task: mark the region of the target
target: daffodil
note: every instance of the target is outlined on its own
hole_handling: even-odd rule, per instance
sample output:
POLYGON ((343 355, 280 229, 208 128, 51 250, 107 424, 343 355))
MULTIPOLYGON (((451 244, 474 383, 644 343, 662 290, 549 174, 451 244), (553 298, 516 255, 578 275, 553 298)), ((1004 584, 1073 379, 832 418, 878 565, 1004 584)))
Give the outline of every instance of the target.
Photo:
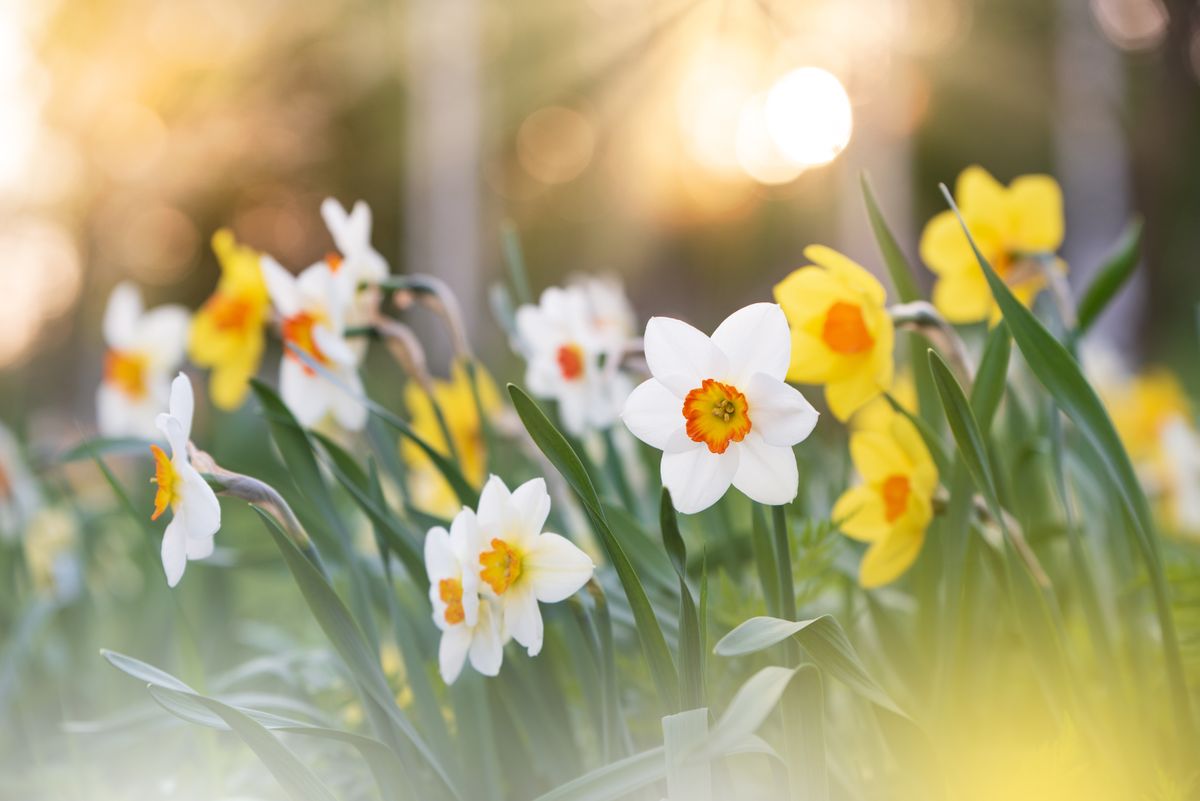
MULTIPOLYGON (((477 406, 468 371, 461 362, 456 361, 452 366, 450 380, 433 380, 432 398, 416 381, 405 386, 404 399, 413 431, 441 454, 450 457, 452 453, 434 407, 434 400, 441 410, 450 436, 457 463, 467 481, 474 487, 481 487, 486 477, 487 459, 486 446, 479 407, 488 419, 497 418, 502 408, 499 393, 490 375, 479 364, 474 367, 480 402, 477 406)), ((435 466, 426 452, 406 437, 401 444, 401 453, 409 470, 409 486, 414 507, 449 519, 460 506, 452 488, 435 466)))
POLYGON ((503 480, 493 474, 484 486, 478 506, 478 540, 477 565, 481 596, 496 605, 502 614, 504 638, 510 637, 526 648, 530 656, 538 655, 543 645, 543 623, 539 603, 555 603, 566 599, 584 586, 594 573, 594 564, 586 553, 561 535, 542 531, 552 504, 543 478, 531 479, 510 492, 503 480))
POLYGON ((344 337, 345 315, 352 288, 325 262, 317 262, 295 277, 270 256, 263 256, 261 264, 271 300, 280 318, 281 333, 286 348, 280 367, 280 391, 282 398, 298 421, 306 427, 314 426, 330 415, 342 428, 353 431, 361 430, 367 422, 367 408, 361 403, 362 385, 357 369, 358 355, 344 337), (324 375, 304 359, 312 360, 330 375, 324 375))
POLYGON ((870 544, 860 567, 860 583, 865 587, 877 587, 894 581, 909 568, 919 553, 933 513, 932 500, 938 481, 937 470, 927 448, 915 426, 904 415, 894 412, 885 420, 881 415, 878 428, 864 429, 852 434, 850 442, 851 457, 863 483, 846 491, 836 502, 832 511, 833 520, 847 536, 870 544))
POLYGON ((97 420, 100 433, 106 436, 127 436, 156 438, 155 416, 167 401, 171 373, 183 360, 189 319, 187 309, 169 304, 145 312, 140 292, 132 283, 122 282, 114 288, 109 298, 103 321, 103 333, 107 348, 102 382, 97 393, 97 420))
POLYGON ((824 246, 808 246, 803 254, 815 264, 797 269, 775 287, 774 293, 791 327, 791 355, 787 379, 799 383, 824 385, 826 399, 835 417, 844 421, 891 386, 893 377, 894 325, 885 306, 886 293, 879 281, 866 270, 840 253, 824 246))
MULTIPOLYGON (((885 428, 895 410, 887 397, 879 395, 856 412, 850 420, 850 427, 855 430, 885 428)), ((888 392, 891 398, 905 411, 915 415, 918 410, 918 402, 916 386, 911 372, 906 369, 896 375, 888 392)))
POLYGON ((73 512, 57 507, 44 507, 32 518, 23 541, 25 562, 36 591, 62 602, 68 601, 77 596, 82 588, 82 572, 78 549, 78 522, 73 512))
MULTIPOLYGON (((1062 243, 1064 227, 1061 189, 1054 179, 1045 175, 1021 175, 1006 188, 981 166, 970 166, 959 175, 955 189, 955 201, 982 254, 1023 303, 1028 305, 1046 284, 1045 268, 1064 270, 1066 265, 1054 255, 1062 243)), ((954 213, 947 209, 931 219, 923 231, 919 247, 921 258, 937 278, 933 291, 933 303, 951 323, 969 323, 998 318, 999 312, 980 266, 954 213)))
POLYGON ((527 361, 525 383, 532 394, 557 401, 559 415, 565 429, 576 436, 611 426, 616 420, 622 404, 632 387, 632 382, 619 367, 621 350, 628 338, 622 334, 620 314, 613 316, 611 298, 598 288, 586 289, 577 285, 564 288, 552 287, 544 290, 537 304, 522 305, 516 312, 516 326, 519 349, 527 361), (598 298, 603 305, 592 305, 598 298))
POLYGON ((260 264, 260 254, 251 248, 237 243, 231 231, 221 228, 212 237, 212 246, 220 265, 221 275, 215 291, 197 312, 192 321, 188 342, 188 356, 198 366, 212 368, 210 395, 215 405, 223 409, 236 409, 245 399, 251 377, 257 372, 262 356, 270 303, 260 264))
POLYGON ((0 423, 0 541, 11 541, 18 538, 41 505, 41 494, 38 485, 23 458, 17 441, 7 427, 0 423))
POLYGON ((383 280, 390 272, 387 261, 371 244, 372 216, 369 206, 362 200, 356 201, 349 213, 335 198, 326 198, 321 205, 321 214, 338 251, 326 261, 336 265, 335 269, 346 271, 351 277, 356 287, 363 284, 376 284, 383 280))
POLYGON ((645 354, 652 377, 637 387, 626 401, 622 417, 629 430, 645 443, 662 450, 661 477, 680 513, 700 512, 718 501, 732 485, 757 502, 773 505, 787 504, 798 492, 798 471, 792 447, 809 436, 819 415, 799 391, 785 383, 792 343, 787 320, 778 305, 760 302, 737 311, 718 326, 711 338, 684 322, 667 317, 651 317, 644 334, 645 354))
POLYGON ((154 482, 157 487, 151 519, 156 520, 169 508, 173 514, 164 534, 161 549, 161 555, 169 586, 174 587, 182 577, 187 561, 206 558, 213 552, 215 534, 220 527, 221 509, 214 491, 190 462, 188 450, 194 407, 194 398, 190 380, 181 373, 171 382, 169 412, 157 416, 156 425, 165 436, 171 450, 169 457, 157 444, 151 446, 155 464, 154 482))
POLYGON ((439 649, 439 670, 444 681, 450 685, 456 680, 468 658, 476 672, 493 677, 500 671, 505 641, 501 613, 492 599, 479 597, 479 527, 474 511, 463 507, 452 521, 450 531, 440 527, 432 528, 426 536, 424 551, 434 623, 442 632, 439 649))

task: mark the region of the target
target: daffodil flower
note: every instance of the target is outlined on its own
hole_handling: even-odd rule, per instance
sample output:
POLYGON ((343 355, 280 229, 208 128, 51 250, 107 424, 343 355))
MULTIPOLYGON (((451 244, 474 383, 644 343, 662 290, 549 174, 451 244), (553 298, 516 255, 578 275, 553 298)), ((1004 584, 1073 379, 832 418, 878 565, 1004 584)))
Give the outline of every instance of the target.
POLYGON ((500 611, 491 599, 479 597, 480 580, 478 562, 479 525, 473 511, 463 507, 452 521, 450 531, 440 527, 432 528, 426 536, 424 551, 426 571, 430 582, 429 594, 433 609, 433 621, 442 633, 439 649, 439 670, 444 681, 450 685, 456 680, 468 658, 476 672, 493 677, 500 671, 505 641, 500 611))
POLYGON ((544 290, 537 305, 527 304, 516 311, 517 346, 527 361, 525 384, 535 396, 556 400, 560 418, 565 429, 576 436, 611 426, 617 419, 622 404, 633 384, 626 375, 617 368, 623 339, 615 327, 596 325, 597 321, 612 318, 598 316, 589 302, 589 293, 577 285, 564 288, 552 287, 544 290))
POLYGON ((663 451, 660 474, 678 512, 696 513, 719 501, 731 485, 755 501, 771 505, 787 504, 798 492, 798 471, 792 447, 809 436, 819 415, 799 391, 784 382, 792 350, 787 320, 777 304, 757 303, 737 311, 718 326, 711 338, 684 322, 667 317, 651 317, 645 332, 645 355, 652 377, 636 388, 626 402, 622 417, 630 431, 645 443, 663 451))
POLYGON ((904 415, 894 412, 887 419, 877 418, 878 428, 863 429, 852 434, 850 442, 851 458, 864 483, 847 491, 836 501, 832 513, 833 520, 847 536, 870 544, 861 564, 859 580, 863 587, 877 587, 894 581, 910 567, 921 550, 927 528, 932 518, 932 498, 938 482, 938 474, 927 447, 915 427, 904 415))
POLYGON ((478 508, 479 546, 477 567, 482 596, 496 604, 502 613, 505 639, 510 636, 527 649, 529 656, 537 656, 543 645, 543 623, 539 603, 555 603, 564 600, 583 587, 593 575, 594 566, 590 557, 575 545, 560 535, 543 531, 551 503, 544 479, 538 478, 526 482, 511 492, 501 478, 493 474, 484 486, 478 508))
POLYGON ((155 438, 155 416, 167 401, 171 373, 183 359, 189 318, 187 310, 180 306, 166 305, 145 312, 139 290, 132 283, 122 282, 114 288, 109 298, 103 321, 103 333, 107 348, 102 381, 97 393, 97 422, 100 433, 106 436, 126 436, 155 438))
POLYGON ((156 520, 169 508, 173 517, 164 532, 161 555, 169 586, 175 587, 184 573, 187 561, 205 558, 212 554, 215 534, 220 527, 221 509, 214 491, 190 462, 188 450, 194 407, 194 398, 190 380, 181 373, 173 381, 170 388, 169 412, 157 416, 156 425, 166 437, 171 451, 169 456, 157 445, 150 446, 155 462, 155 475, 152 481, 157 484, 152 520, 156 520))
MULTIPOLYGON (((460 360, 452 364, 450 380, 433 380, 432 396, 415 381, 411 381, 405 386, 404 401, 410 417, 410 424, 414 432, 442 455, 451 456, 451 450, 434 408, 434 400, 442 411, 458 464, 466 480, 474 487, 481 488, 486 477, 487 455, 483 427, 479 412, 481 406, 484 415, 494 422, 502 408, 499 392, 488 372, 476 364, 475 374, 479 397, 478 404, 466 368, 460 360)), ((414 506, 424 512, 450 518, 460 506, 454 491, 425 451, 409 438, 404 438, 401 445, 401 453, 409 469, 408 482, 414 506)))
POLYGON ((786 315, 791 328, 792 346, 787 379, 799 383, 824 385, 826 399, 835 417, 843 422, 891 386, 893 375, 894 327, 885 305, 886 293, 879 281, 864 268, 838 252, 823 246, 809 246, 803 254, 815 264, 797 269, 775 287, 774 294, 786 315))
POLYGON ((344 322, 350 287, 338 277, 326 262, 317 262, 295 277, 270 256, 263 256, 261 264, 271 300, 281 319, 281 332, 286 348, 280 367, 280 391, 283 400, 300 423, 307 427, 315 426, 329 414, 343 428, 353 431, 361 430, 367 422, 367 408, 361 403, 362 383, 357 371, 358 356, 344 337, 344 322), (299 352, 329 372, 337 383, 323 375, 295 351, 299 352))
POLYGON ((0 541, 12 541, 19 537, 28 523, 39 509, 42 502, 41 494, 36 481, 22 457, 17 441, 7 427, 0 423, 0 541))
POLYGON ((264 330, 270 307, 268 293, 260 265, 260 255, 254 250, 236 242, 231 231, 223 228, 214 234, 211 244, 221 267, 221 275, 215 291, 193 317, 188 342, 188 355, 199 366, 212 368, 210 394, 214 404, 223 409, 236 409, 246 397, 250 379, 258 370, 265 342, 264 330))
MULTIPOLYGON (((1065 264, 1053 256, 1062 243, 1064 227, 1061 189, 1053 178, 1045 175, 1027 175, 1018 177, 1006 188, 981 166, 969 166, 958 176, 954 198, 981 253, 1022 302, 1028 305, 1046 284, 1045 261, 1054 269, 1065 270, 1065 264)), ((951 323, 969 323, 999 318, 999 312, 975 255, 954 213, 947 209, 931 219, 923 231, 919 247, 921 258, 937 278, 933 291, 933 303, 951 323)))
MULTIPOLYGON (((370 207, 362 200, 356 201, 348 213, 336 199, 326 197, 321 206, 321 214, 338 251, 327 256, 326 261, 332 271, 342 275, 349 285, 350 298, 345 314, 345 325, 350 326, 364 326, 369 324, 379 304, 380 292, 377 285, 389 275, 390 268, 386 260, 371 244, 372 218, 370 207)), ((365 350, 366 340, 350 342, 352 348, 360 358, 365 350)))

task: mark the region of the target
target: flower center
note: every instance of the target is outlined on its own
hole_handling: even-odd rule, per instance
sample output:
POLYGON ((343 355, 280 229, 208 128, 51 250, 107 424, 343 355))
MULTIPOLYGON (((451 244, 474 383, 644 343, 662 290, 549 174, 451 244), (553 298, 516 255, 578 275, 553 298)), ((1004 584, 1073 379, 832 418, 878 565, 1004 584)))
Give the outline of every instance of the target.
POLYGON ((332 272, 336 273, 340 269, 344 262, 342 255, 336 252, 332 251, 327 253, 324 260, 332 272))
POLYGON ((465 620, 465 613, 462 601, 463 595, 462 582, 458 579, 449 578, 438 581, 439 598, 447 605, 443 617, 448 624, 455 625, 461 623, 465 620))
POLYGON ((248 327, 252 311, 253 305, 247 297, 236 294, 217 292, 206 303, 204 307, 211 317, 216 328, 225 331, 239 331, 248 327))
POLYGON ((904 514, 907 508, 910 491, 910 483, 907 476, 896 474, 888 477, 882 484, 881 491, 885 508, 885 518, 888 523, 892 523, 904 514))
POLYGON ((147 358, 140 353, 115 350, 109 350, 106 356, 104 370, 104 380, 113 385, 131 398, 140 399, 146 396, 147 392, 146 380, 147 358))
MULTIPOLYGON (((313 334, 313 327, 324 320, 313 313, 305 311, 283 320, 282 325, 282 336, 284 340, 310 356, 316 361, 322 364, 327 364, 328 360, 316 344, 313 334)), ((307 374, 313 375, 315 371, 294 353, 289 351, 287 355, 301 362, 307 374)))
POLYGON ((479 560, 481 567, 480 578, 489 585, 497 595, 501 595, 520 578, 522 571, 522 556, 506 542, 495 537, 491 542, 492 550, 481 553, 479 560))
POLYGON ((731 441, 741 442, 752 427, 748 411, 748 403, 744 395, 734 387, 712 379, 705 379, 701 386, 689 392, 685 399, 682 412, 687 421, 686 432, 693 441, 706 444, 712 453, 724 453, 731 441))
POLYGON ((563 378, 567 380, 575 380, 582 376, 585 367, 583 351, 577 344, 572 343, 560 347, 557 352, 556 358, 563 378))
POLYGON ((152 444, 150 448, 155 462, 155 475, 150 481, 157 484, 157 489, 154 501, 154 510, 150 520, 157 520, 166 509, 172 506, 178 500, 179 477, 170 459, 160 447, 152 444))
POLYGON ((872 347, 874 340, 867 328, 859 305, 839 301, 832 304, 827 311, 822 330, 822 339, 830 349, 837 353, 846 355, 862 353, 872 347))

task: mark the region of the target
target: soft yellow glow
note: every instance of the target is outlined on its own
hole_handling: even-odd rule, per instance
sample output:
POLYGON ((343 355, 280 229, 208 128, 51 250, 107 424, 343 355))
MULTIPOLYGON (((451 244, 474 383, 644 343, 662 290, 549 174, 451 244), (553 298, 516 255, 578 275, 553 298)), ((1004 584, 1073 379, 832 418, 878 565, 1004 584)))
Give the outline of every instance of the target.
POLYGON ((758 58, 754 51, 733 41, 719 41, 699 49, 685 72, 677 97, 678 118, 687 151, 698 164, 717 175, 738 174, 740 170, 737 154, 737 142, 740 114, 748 98, 755 93, 759 67, 758 58))
POLYGON ((748 176, 760 183, 770 185, 787 183, 797 178, 804 171, 804 166, 789 160, 771 137, 767 127, 765 108, 766 104, 766 93, 759 93, 746 102, 740 113, 736 141, 736 152, 738 163, 748 176))
POLYGON ((849 97, 838 79, 827 71, 811 66, 792 71, 776 81, 767 94, 765 109, 767 129, 773 141, 787 158, 801 165, 814 166, 829 163, 845 148, 851 137, 853 118, 849 97))
POLYGON ((529 115, 520 126, 517 136, 517 152, 521 165, 530 176, 545 184, 559 184, 569 182, 583 172, 591 162, 595 144, 595 134, 591 122, 581 112, 561 106, 550 106, 538 110, 529 115))

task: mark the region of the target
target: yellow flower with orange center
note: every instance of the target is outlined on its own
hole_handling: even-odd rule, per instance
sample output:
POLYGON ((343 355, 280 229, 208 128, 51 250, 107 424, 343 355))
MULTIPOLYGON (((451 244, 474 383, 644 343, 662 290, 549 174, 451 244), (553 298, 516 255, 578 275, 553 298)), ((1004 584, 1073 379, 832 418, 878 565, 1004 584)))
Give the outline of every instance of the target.
POLYGON ((255 250, 237 243, 229 230, 221 229, 214 234, 211 244, 221 267, 221 276, 215 291, 194 316, 189 334, 188 355, 199 366, 212 368, 210 394, 215 405, 224 409, 237 408, 245 398, 251 377, 257 372, 263 352, 265 337, 264 330, 269 310, 269 296, 260 265, 260 256, 255 250))
POLYGON ((846 491, 833 506, 832 517, 843 533, 850 537, 870 544, 860 567, 860 583, 865 587, 877 587, 895 580, 909 568, 919 553, 932 515, 932 498, 938 484, 938 474, 927 447, 913 424, 903 414, 893 413, 876 417, 874 427, 857 430, 851 437, 850 446, 852 460, 864 483, 846 491))
MULTIPOLYGON (((960 173, 955 186, 955 201, 982 255, 1026 306, 1046 284, 1046 268, 1065 270, 1065 263, 1053 256, 1062 244, 1064 228, 1061 189, 1054 179, 1045 175, 1020 175, 1007 188, 980 166, 970 166, 960 173)), ((968 323, 999 319, 999 311, 975 255, 953 211, 946 210, 931 218, 923 231, 919 246, 921 258, 937 278, 933 291, 933 304, 951 323, 968 323)))
POLYGON ((787 316, 792 338, 791 359, 787 377, 791 382, 824 385, 826 398, 831 410, 838 419, 844 421, 891 386, 893 375, 894 326, 885 306, 886 292, 878 280, 858 264, 826 246, 809 246, 803 253, 815 264, 797 269, 774 288, 774 296, 787 316))

